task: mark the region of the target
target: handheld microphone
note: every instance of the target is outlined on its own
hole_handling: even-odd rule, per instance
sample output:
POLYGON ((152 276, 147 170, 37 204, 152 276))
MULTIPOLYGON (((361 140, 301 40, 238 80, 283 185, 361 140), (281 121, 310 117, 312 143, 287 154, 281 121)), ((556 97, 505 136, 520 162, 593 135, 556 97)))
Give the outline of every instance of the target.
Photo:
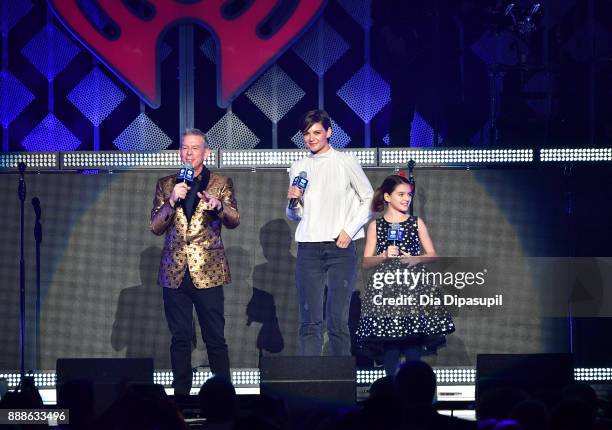
POLYGON ((387 241, 390 242, 394 242, 394 246, 396 241, 401 241, 403 238, 404 232, 400 228, 400 224, 398 223, 394 223, 392 224, 391 224, 387 231, 387 241))
POLYGON ((396 242, 402 240, 404 233, 402 229, 401 231, 400 224, 398 223, 392 223, 388 229, 387 232, 387 242, 392 242, 394 247, 395 245, 396 247, 396 242))
MULTIPOLYGON (((193 167, 191 163, 186 163, 180 168, 176 178, 176 183, 185 183, 192 184, 194 177, 194 171, 193 167)), ((176 203, 180 203, 183 199, 179 198, 176 203)))
POLYGON ((189 183, 193 182, 194 171, 193 167, 191 163, 186 163, 180 168, 176 178, 176 183, 179 183, 184 182, 189 183))
MULTIPOLYGON (((303 172, 300 172, 298 176, 297 176, 293 179, 292 186, 296 186, 301 189, 305 190, 308 184, 307 174, 305 171, 301 171, 303 172)), ((300 200, 300 199, 296 198, 292 198, 289 202, 288 207, 290 209, 294 209, 298 204, 300 200)))

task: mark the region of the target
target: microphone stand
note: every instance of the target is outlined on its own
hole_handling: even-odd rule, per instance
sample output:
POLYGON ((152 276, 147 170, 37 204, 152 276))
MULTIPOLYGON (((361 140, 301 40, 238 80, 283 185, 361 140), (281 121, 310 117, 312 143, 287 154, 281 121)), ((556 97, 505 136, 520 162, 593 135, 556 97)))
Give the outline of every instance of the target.
MULTIPOLYGON (((573 259, 576 255, 574 245, 574 216, 573 173, 573 164, 566 164, 563 168, 563 177, 565 196, 565 201, 564 214, 566 218, 566 222, 568 243, 568 256, 572 258, 572 265, 573 263, 573 259)), ((572 294, 568 295, 568 326, 569 333, 568 335, 569 351, 572 355, 574 352, 574 334, 575 324, 572 294)))
POLYGON ((24 204, 26 196, 26 184, 24 176, 26 165, 24 162, 19 162, 18 165, 19 174, 20 174, 18 190, 18 195, 20 202, 20 371, 21 381, 23 381, 25 374, 25 292, 25 269, 24 248, 25 236, 24 213, 25 209, 24 204))
POLYGON ((40 329, 41 307, 41 289, 40 274, 41 270, 40 259, 40 252, 42 240, 42 234, 41 213, 40 201, 37 196, 32 199, 32 204, 34 209, 36 218, 35 219, 34 234, 36 245, 36 307, 35 312, 36 316, 35 323, 36 362, 36 369, 39 365, 40 351, 40 329))
POLYGON ((412 186, 413 190, 413 197, 410 204, 409 209, 409 213, 411 217, 413 216, 414 196, 414 195, 416 191, 416 187, 413 170, 416 164, 415 160, 410 159, 408 163, 409 174, 408 179, 408 183, 412 186))

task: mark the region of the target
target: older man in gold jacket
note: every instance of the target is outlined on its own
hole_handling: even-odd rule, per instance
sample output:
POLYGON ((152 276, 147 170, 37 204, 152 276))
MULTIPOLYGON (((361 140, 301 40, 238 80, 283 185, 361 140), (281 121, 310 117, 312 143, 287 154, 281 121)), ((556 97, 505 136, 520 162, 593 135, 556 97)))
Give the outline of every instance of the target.
POLYGON ((149 228, 156 235, 166 234, 159 272, 159 282, 163 289, 164 309, 172 339, 170 348, 175 394, 184 395, 189 393, 192 384, 191 343, 193 336, 193 308, 195 307, 209 359, 211 370, 214 374, 230 378, 229 357, 224 335, 224 298, 222 286, 231 282, 231 276, 221 237, 222 224, 231 230, 239 225, 240 219, 234 194, 233 183, 230 178, 211 173, 203 164, 210 152, 204 133, 197 129, 187 129, 181 138, 180 155, 182 162, 192 164, 194 171, 194 180, 190 185, 184 182, 177 183, 174 175, 158 179, 149 228))

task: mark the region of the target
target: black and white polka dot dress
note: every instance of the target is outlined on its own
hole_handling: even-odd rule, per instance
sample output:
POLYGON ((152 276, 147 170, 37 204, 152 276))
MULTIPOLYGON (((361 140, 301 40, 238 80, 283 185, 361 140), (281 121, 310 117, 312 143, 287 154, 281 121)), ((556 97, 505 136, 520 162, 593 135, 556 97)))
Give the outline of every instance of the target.
MULTIPOLYGON (((442 294, 435 285, 428 285, 424 282, 412 282, 419 271, 423 274, 418 279, 424 279, 428 269, 422 264, 409 267, 397 259, 388 259, 375 269, 363 293, 361 315, 357 330, 358 339, 363 351, 376 355, 382 350, 382 342, 400 340, 412 341, 422 345, 425 353, 431 353, 445 343, 445 335, 453 332, 455 328, 451 315, 444 306, 431 304, 423 306, 419 304, 421 295, 440 298, 442 294), (384 282, 381 278, 387 273, 397 274, 398 270, 402 275, 399 282, 384 282), (394 304, 387 299, 396 299, 394 304), (399 304, 397 298, 403 299, 399 304)), ((395 243, 401 250, 415 256, 421 255, 417 217, 410 217, 399 225, 403 233, 402 240, 395 243)), ((376 255, 381 254, 391 243, 387 243, 387 233, 391 224, 383 218, 376 219, 376 232, 377 236, 376 255)))

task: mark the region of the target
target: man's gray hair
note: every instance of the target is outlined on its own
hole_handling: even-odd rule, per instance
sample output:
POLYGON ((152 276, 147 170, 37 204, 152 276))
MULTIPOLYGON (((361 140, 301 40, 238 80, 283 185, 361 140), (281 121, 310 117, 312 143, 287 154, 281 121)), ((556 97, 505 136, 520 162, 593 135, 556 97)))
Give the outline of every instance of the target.
POLYGON ((199 129, 197 128, 188 128, 182 133, 181 138, 181 142, 185 136, 198 136, 202 138, 204 142, 204 146, 207 147, 209 146, 208 141, 206 134, 199 129))

